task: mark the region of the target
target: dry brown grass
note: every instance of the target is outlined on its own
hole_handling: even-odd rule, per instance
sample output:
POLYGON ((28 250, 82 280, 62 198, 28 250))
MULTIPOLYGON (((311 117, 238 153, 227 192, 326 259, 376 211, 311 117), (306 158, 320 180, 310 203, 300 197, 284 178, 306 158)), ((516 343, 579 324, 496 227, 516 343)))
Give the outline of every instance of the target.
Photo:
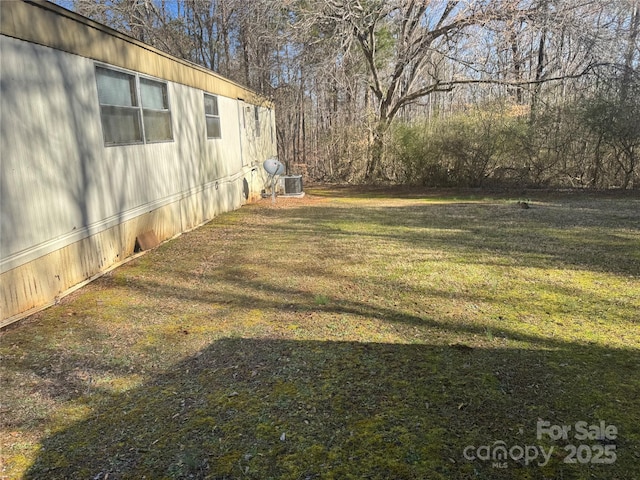
POLYGON ((221 216, 209 224, 168 243, 99 279, 55 306, 2 332, 2 468, 4 478, 385 478, 635 478, 640 457, 640 198, 546 194, 527 198, 532 208, 521 210, 513 197, 462 192, 430 192, 317 188, 304 199, 267 200, 221 216), (565 464, 567 442, 535 437, 538 418, 564 425, 582 421, 617 425, 618 439, 589 441, 589 445, 614 445, 617 457, 613 465, 565 464), (489 461, 466 459, 462 453, 467 446, 493 445, 501 440, 509 446, 532 445, 555 449, 548 465, 510 459, 499 469, 489 461))

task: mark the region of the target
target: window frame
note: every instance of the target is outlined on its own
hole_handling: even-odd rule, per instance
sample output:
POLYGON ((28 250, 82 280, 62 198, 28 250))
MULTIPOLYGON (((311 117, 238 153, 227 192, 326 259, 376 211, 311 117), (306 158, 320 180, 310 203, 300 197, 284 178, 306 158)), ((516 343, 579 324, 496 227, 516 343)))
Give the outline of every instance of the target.
POLYGON ((95 63, 94 74, 95 76, 104 146, 106 147, 136 145, 175 142, 174 131, 172 119, 170 95, 167 81, 148 76, 135 72, 99 63, 95 63), (109 71, 128 76, 133 79, 133 87, 131 90, 133 105, 129 106, 123 105, 115 105, 107 103, 102 103, 100 96, 99 70, 109 71), (104 113, 105 110, 135 112, 137 126, 141 137, 139 140, 119 142, 109 142, 106 136, 104 113), (145 111, 152 113, 162 113, 168 115, 168 122, 170 138, 163 138, 150 140, 146 131, 145 124, 145 111), (143 104, 143 98, 141 86, 142 81, 158 84, 162 87, 163 99, 166 108, 161 109, 146 107, 143 104))
POLYGON ((173 128, 169 94, 168 82, 156 79, 148 76, 138 75, 138 89, 140 96, 139 101, 142 114, 143 136, 144 134, 145 143, 159 143, 174 142, 174 133, 173 128), (149 140, 145 124, 145 116, 144 118, 145 111, 153 113, 160 113, 167 114, 169 118, 168 123, 170 138, 166 138, 155 140, 149 140), (140 86, 143 81, 160 85, 163 90, 163 101, 167 108, 160 109, 145 107, 143 99, 142 90, 140 86))
POLYGON ((207 140, 215 140, 222 139, 222 125, 220 117, 220 111, 219 107, 218 96, 207 92, 203 92, 203 102, 205 118, 205 133, 207 140), (218 136, 209 136, 209 128, 208 119, 217 120, 218 136), (207 113, 207 98, 213 99, 215 103, 215 113, 207 113))

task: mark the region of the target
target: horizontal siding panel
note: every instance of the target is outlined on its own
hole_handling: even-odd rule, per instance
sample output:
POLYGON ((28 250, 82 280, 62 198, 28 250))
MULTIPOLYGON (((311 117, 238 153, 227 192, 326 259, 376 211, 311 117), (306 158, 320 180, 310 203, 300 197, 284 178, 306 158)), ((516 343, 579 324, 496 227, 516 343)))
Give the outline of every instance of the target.
MULTIPOLYGON (((0 298, 2 302, 2 320, 0 326, 8 319, 32 308, 50 303, 79 283, 130 257, 134 252, 135 238, 148 231, 154 231, 160 242, 169 239, 182 232, 195 228, 217 215, 240 207, 245 201, 243 194, 243 184, 244 176, 240 175, 235 179, 220 183, 217 188, 214 184, 195 192, 179 201, 119 224, 111 228, 66 246, 1 274, 0 279, 0 298)), ((247 178, 252 182, 255 176, 250 171, 247 178)))
POLYGON ((4 320, 53 302, 56 297, 132 255, 136 237, 152 229, 161 241, 244 204, 244 181, 250 187, 249 200, 257 199, 265 181, 261 163, 276 152, 273 118, 272 109, 260 107, 261 137, 256 135, 251 99, 253 94, 204 70, 178 61, 90 21, 50 5, 41 6, 25 2, 0 2, 0 78, 2 94, 0 98, 2 159, 0 181, 1 226, 0 231, 1 314, 4 320), (104 147, 95 75, 96 60, 129 69, 135 74, 145 73, 167 81, 174 141, 149 144, 104 147), (207 139, 203 91, 218 95, 222 139, 207 139), (96 55, 100 49, 93 43, 107 41, 105 54, 96 55))

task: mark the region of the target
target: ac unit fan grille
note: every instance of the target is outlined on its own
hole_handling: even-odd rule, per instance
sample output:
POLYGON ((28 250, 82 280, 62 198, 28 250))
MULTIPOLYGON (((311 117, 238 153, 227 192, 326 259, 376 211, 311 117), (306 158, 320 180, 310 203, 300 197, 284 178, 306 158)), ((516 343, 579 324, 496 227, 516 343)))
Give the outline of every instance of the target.
POLYGON ((290 176, 284 178, 284 189, 286 194, 297 194, 302 193, 303 189, 302 182, 302 176, 290 176))

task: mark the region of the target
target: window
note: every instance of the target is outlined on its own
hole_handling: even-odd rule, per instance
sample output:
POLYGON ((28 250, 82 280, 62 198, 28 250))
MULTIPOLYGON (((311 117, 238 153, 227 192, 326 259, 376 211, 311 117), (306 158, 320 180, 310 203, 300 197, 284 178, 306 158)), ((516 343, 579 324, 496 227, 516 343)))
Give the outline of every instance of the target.
POLYGON ((259 115, 259 108, 258 106, 254 106, 254 110, 255 128, 255 135, 256 137, 260 137, 261 133, 259 115))
POLYGON ((96 71, 96 76, 104 140, 106 146, 169 141, 173 139, 166 83, 140 78, 136 75, 97 66, 96 71))
POLYGON ((106 145, 111 145, 135 143, 139 143, 143 141, 141 124, 136 92, 135 76, 97 66, 96 72, 99 101, 100 105, 104 139, 106 145))
POLYGON ((221 131, 220 120, 217 97, 209 94, 204 94, 204 102, 206 126, 207 138, 212 139, 221 138, 221 131))

